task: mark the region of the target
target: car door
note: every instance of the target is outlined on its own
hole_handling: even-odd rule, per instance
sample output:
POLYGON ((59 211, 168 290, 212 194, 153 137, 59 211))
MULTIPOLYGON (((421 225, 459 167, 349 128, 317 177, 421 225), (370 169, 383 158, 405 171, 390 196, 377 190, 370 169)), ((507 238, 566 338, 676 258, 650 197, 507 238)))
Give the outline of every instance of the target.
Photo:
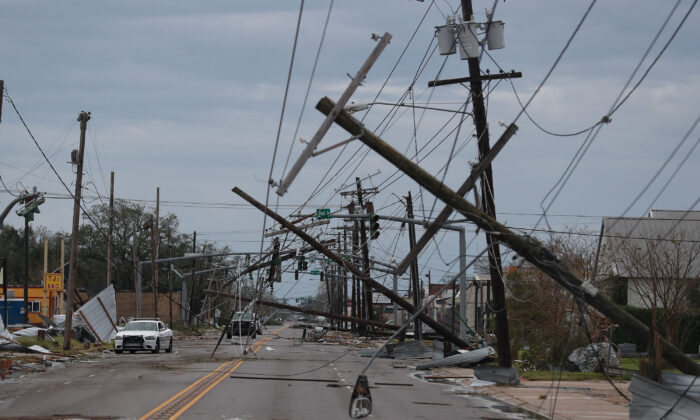
POLYGON ((161 337, 169 339, 171 336, 172 338, 172 330, 169 329, 163 322, 159 322, 159 325, 161 337))

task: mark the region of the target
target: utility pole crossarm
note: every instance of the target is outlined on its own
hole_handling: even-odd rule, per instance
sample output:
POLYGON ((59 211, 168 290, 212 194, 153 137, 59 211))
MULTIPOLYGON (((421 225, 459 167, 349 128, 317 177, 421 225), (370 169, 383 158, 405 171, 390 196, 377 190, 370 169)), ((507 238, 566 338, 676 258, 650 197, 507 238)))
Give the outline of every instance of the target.
POLYGON ((436 80, 432 80, 428 82, 428 87, 433 87, 456 84, 463 83, 469 83, 473 81, 495 80, 513 78, 519 78, 523 77, 521 72, 510 71, 512 72, 507 72, 492 74, 481 75, 477 77, 466 77, 451 79, 436 80))
MULTIPOLYGON (((628 328, 633 335, 646 342, 651 341, 651 334, 647 326, 601 294, 595 287, 580 280, 565 267, 550 250, 544 247, 534 238, 522 236, 512 231, 470 203, 419 166, 407 158, 373 133, 364 129, 361 123, 346 112, 341 112, 336 119, 337 123, 351 134, 363 134, 358 138, 368 146, 449 206, 455 209, 479 227, 494 236, 500 241, 550 277, 570 292, 581 297, 590 305, 616 323, 628 328)), ((672 364, 684 373, 700 377, 700 366, 662 336, 661 341, 664 357, 672 364)), ((332 101, 327 98, 323 98, 316 107, 325 114, 332 108, 332 101)))
POLYGON ((341 111, 357 88, 364 79, 372 66, 389 43, 392 37, 389 33, 385 33, 379 41, 370 55, 355 76, 338 101, 335 108, 323 122, 311 140, 307 143, 306 147, 298 159, 288 173, 286 178, 281 182, 276 192, 279 196, 283 196, 302 168, 332 125, 335 115, 341 111))

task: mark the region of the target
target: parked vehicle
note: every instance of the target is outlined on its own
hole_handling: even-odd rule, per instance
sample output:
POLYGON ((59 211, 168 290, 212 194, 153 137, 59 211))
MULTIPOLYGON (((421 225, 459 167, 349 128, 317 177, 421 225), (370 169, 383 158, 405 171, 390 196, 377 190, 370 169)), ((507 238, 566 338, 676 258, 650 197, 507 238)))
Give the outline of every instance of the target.
POLYGON ((262 331, 259 319, 256 313, 248 312, 236 312, 227 330, 227 338, 231 338, 234 336, 246 336, 250 335, 253 339, 256 337, 258 333, 262 333, 262 331))
POLYGON ((163 322, 158 319, 133 319, 128 322, 125 328, 116 335, 114 347, 115 353, 122 354, 124 350, 134 353, 137 351, 150 351, 153 353, 158 353, 162 347, 168 353, 172 352, 173 346, 173 332, 163 322))

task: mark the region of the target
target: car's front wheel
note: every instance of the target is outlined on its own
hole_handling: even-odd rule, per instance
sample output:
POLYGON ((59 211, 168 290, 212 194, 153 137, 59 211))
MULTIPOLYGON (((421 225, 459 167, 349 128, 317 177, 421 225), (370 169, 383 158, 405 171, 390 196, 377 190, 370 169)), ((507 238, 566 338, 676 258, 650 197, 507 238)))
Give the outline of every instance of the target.
POLYGON ((152 351, 153 354, 159 353, 160 349, 160 343, 159 339, 157 339, 155 347, 152 351))
POLYGON ((173 348, 173 339, 174 338, 170 337, 169 344, 168 348, 166 349, 166 353, 171 353, 173 348))
POLYGON ((118 354, 122 354, 123 352, 123 350, 115 350, 115 353, 118 354))

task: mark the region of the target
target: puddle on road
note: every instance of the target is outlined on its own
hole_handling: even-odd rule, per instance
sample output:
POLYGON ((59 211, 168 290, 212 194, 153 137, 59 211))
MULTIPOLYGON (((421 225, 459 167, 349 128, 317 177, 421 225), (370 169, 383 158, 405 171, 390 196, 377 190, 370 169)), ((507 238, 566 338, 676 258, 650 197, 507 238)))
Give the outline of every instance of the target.
POLYGON ((488 409, 503 416, 499 418, 514 419, 545 419, 545 417, 516 406, 507 404, 488 395, 481 394, 474 388, 461 384, 455 379, 446 378, 430 379, 425 379, 424 376, 431 376, 430 371, 422 372, 413 371, 408 374, 409 377, 432 384, 447 385, 447 392, 456 396, 468 399, 474 403, 472 406, 476 408, 488 409))

